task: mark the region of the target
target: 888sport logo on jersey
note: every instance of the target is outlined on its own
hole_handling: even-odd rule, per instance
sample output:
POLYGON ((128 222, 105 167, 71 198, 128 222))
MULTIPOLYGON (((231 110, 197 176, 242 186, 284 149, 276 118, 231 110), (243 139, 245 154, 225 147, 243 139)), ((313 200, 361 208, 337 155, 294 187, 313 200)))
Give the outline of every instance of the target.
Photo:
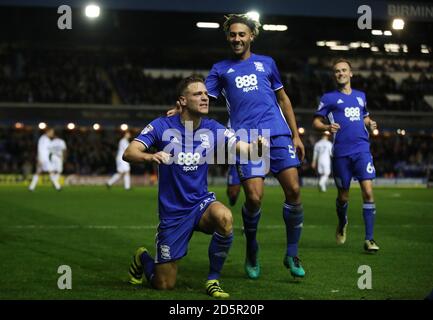
POLYGON ((187 172, 190 171, 195 171, 198 169, 198 165, 200 162, 201 157, 200 153, 194 152, 196 153, 188 152, 179 152, 177 156, 177 162, 175 162, 179 165, 183 165, 183 171, 187 172))
POLYGON ((359 107, 346 107, 344 110, 345 117, 349 118, 350 121, 357 121, 361 120, 360 109, 359 107))
POLYGON ((255 74, 251 74, 249 75, 237 76, 235 79, 235 83, 237 88, 241 89, 245 92, 253 91, 254 90, 258 90, 258 82, 257 75, 255 74))

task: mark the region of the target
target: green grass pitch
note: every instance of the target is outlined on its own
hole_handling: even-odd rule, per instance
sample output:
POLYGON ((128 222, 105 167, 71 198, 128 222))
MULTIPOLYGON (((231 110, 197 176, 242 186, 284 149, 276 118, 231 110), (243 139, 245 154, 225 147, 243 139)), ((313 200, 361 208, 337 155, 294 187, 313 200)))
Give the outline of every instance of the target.
MULTIPOLYGON (((108 191, 103 187, 66 187, 61 193, 44 186, 31 193, 24 187, 0 187, 0 299, 211 299, 205 294, 204 285, 208 269, 207 249, 210 237, 196 232, 190 243, 188 255, 180 261, 177 286, 173 291, 163 292, 152 290, 146 285, 139 288, 131 287, 126 281, 131 256, 137 247, 144 244, 154 253, 154 240, 157 222, 157 191, 155 187, 138 187, 128 192, 117 186, 108 191), (57 286, 58 275, 57 270, 60 265, 69 265, 72 269, 72 290, 59 290, 57 286)), ((319 193, 316 189, 302 188, 302 195, 305 213, 304 227, 300 245, 300 256, 306 271, 306 279, 294 281, 282 264, 285 248, 285 239, 281 205, 283 200, 281 188, 266 187, 263 205, 263 213, 258 232, 262 275, 259 280, 247 280, 243 270, 245 244, 241 229, 240 211, 243 195, 233 209, 235 232, 235 239, 221 278, 224 289, 235 299, 423 299, 433 288, 433 189, 375 189, 377 209, 375 237, 382 250, 374 255, 363 253, 363 230, 360 189, 352 189, 348 213, 349 217, 348 240, 344 246, 336 246, 334 236, 336 222, 335 205, 336 189, 331 189, 326 193, 319 193), (360 290, 357 285, 360 276, 357 272, 360 265, 369 265, 372 271, 372 289, 360 290)), ((224 187, 211 187, 220 201, 227 203, 224 187)))

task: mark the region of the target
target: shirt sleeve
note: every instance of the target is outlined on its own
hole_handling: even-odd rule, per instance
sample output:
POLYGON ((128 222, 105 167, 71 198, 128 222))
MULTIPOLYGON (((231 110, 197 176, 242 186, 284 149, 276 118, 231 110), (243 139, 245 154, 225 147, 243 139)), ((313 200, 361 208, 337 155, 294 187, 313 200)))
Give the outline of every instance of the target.
POLYGON ((217 70, 216 65, 213 65, 213 66, 208 75, 205 81, 205 84, 208 91, 209 96, 210 96, 214 98, 218 98, 222 89, 221 80, 217 70))
POLYGON ((367 103, 366 96, 365 94, 363 95, 364 105, 362 109, 363 115, 364 118, 368 116, 369 116, 369 112, 367 108, 367 103))
POLYGON ((272 58, 271 61, 271 69, 270 76, 271 88, 275 91, 279 90, 279 89, 283 88, 283 83, 282 85, 281 77, 275 62, 272 58))
POLYGON ((331 102, 327 96, 325 95, 323 95, 320 100, 318 107, 314 115, 317 116, 321 116, 325 118, 326 118, 329 112, 330 112, 331 102))
POLYGON ((160 137, 159 133, 161 130, 161 119, 159 118, 154 120, 144 128, 141 132, 134 140, 143 143, 146 147, 148 149, 153 146, 158 144, 160 140, 160 137))

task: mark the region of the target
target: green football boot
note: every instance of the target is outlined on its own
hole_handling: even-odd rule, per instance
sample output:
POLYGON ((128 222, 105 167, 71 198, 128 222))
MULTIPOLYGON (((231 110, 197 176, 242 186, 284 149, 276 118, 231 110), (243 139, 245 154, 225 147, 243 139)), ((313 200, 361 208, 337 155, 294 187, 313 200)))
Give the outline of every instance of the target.
POLYGON ((259 278, 261 270, 260 265, 258 258, 258 250, 256 253, 256 263, 257 264, 253 265, 248 258, 248 253, 245 261, 244 268, 248 278, 255 280, 259 278))
POLYGON ((284 263, 285 267, 289 269, 291 274, 294 278, 299 277, 297 278, 302 278, 305 276, 305 272, 300 262, 300 258, 296 257, 285 256, 283 263, 284 263))

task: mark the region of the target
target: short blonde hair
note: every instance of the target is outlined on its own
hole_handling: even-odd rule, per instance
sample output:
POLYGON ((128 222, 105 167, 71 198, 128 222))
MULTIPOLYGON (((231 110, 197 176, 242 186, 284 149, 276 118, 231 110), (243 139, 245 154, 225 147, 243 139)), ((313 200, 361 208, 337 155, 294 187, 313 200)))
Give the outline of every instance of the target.
POLYGON ((260 22, 252 19, 246 14, 228 14, 230 15, 225 16, 226 21, 224 22, 223 27, 224 32, 228 35, 230 28, 231 24, 240 23, 247 25, 251 31, 256 38, 259 34, 259 27, 261 26, 260 22))

